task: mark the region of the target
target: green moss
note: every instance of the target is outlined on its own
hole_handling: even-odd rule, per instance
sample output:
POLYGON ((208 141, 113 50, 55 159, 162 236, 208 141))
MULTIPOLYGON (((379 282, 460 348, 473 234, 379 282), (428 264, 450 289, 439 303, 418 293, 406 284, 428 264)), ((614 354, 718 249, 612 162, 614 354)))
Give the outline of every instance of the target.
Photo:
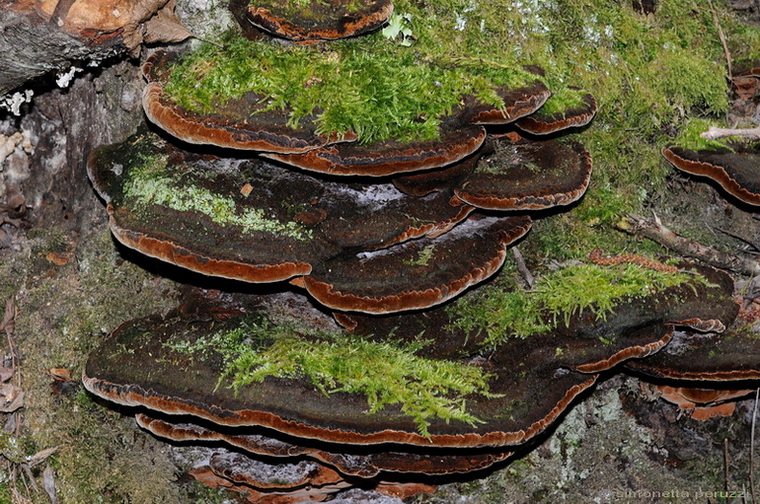
POLYGON ((603 319, 622 302, 631 298, 651 295, 669 287, 695 282, 705 283, 704 277, 682 273, 665 273, 632 264, 625 264, 613 267, 605 267, 594 264, 579 264, 546 273, 538 279, 532 292, 519 287, 505 274, 501 283, 484 287, 478 292, 449 306, 448 310, 453 326, 466 332, 484 335, 484 345, 496 346, 511 338, 526 338, 532 335, 547 333, 562 324, 568 325, 571 317, 586 310, 599 319, 603 319))
POLYGON ((227 34, 221 40, 223 47, 208 44, 196 51, 175 68, 166 86, 167 95, 184 107, 206 114, 249 92, 263 96, 262 110, 286 110, 292 126, 297 126, 306 118, 318 113, 317 124, 319 133, 355 131, 364 143, 391 138, 403 141, 438 138, 441 117, 449 115, 456 109, 464 95, 474 95, 484 102, 499 107, 504 103, 494 90, 495 86, 518 87, 536 79, 534 75, 500 58, 486 60, 460 52, 438 56, 419 52, 425 45, 420 42, 409 48, 385 38, 380 32, 347 41, 332 42, 328 47, 285 47, 245 40, 234 34, 227 34))
POLYGON ((269 377, 304 379, 326 395, 342 392, 365 395, 369 408, 367 414, 373 414, 388 406, 398 406, 404 414, 413 418, 421 434, 429 437, 428 427, 433 419, 454 420, 474 425, 480 420, 466 409, 465 396, 477 394, 486 397, 493 397, 488 391, 489 376, 477 367, 451 361, 422 358, 415 354, 427 344, 421 340, 400 345, 389 342, 376 342, 346 334, 314 333, 308 338, 301 335, 292 327, 286 325, 274 326, 266 320, 250 320, 237 329, 218 333, 192 343, 171 341, 166 345, 173 350, 193 355, 219 353, 224 363, 224 370, 218 385, 228 382, 236 390, 269 377))
POLYGON ((263 209, 255 208, 238 209, 236 202, 230 197, 215 193, 208 189, 187 182, 180 174, 183 169, 175 167, 171 170, 168 169, 166 156, 144 156, 137 165, 132 167, 124 191, 126 197, 134 199, 142 205, 152 204, 165 206, 174 210, 198 212, 207 216, 220 225, 228 225, 239 226, 244 233, 259 232, 266 232, 305 241, 311 238, 312 232, 293 221, 284 222, 268 217, 263 209))
POLYGON ((585 108, 585 103, 583 99, 587 93, 583 90, 568 88, 564 88, 559 91, 554 93, 541 108, 538 113, 549 116, 558 115, 565 116, 570 110, 585 108))
POLYGON ((673 142, 675 146, 696 151, 701 150, 719 150, 724 151, 729 150, 733 150, 729 144, 728 139, 724 138, 712 140, 702 138, 701 134, 707 131, 712 126, 719 126, 713 121, 709 121, 702 119, 693 119, 687 123, 673 142))

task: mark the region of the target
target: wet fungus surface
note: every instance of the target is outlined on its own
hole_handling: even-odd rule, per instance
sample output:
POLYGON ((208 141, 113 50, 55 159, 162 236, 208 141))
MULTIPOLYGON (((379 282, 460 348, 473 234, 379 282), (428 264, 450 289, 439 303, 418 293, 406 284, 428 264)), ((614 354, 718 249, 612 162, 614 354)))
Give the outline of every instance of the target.
POLYGON ((237 17, 243 24, 247 23, 272 35, 299 42, 322 40, 331 40, 358 35, 379 28, 389 19, 393 11, 393 3, 389 0, 331 0, 327 2, 315 1, 283 2, 236 0, 230 5, 233 10, 239 11, 237 17))
POLYGON ((674 146, 663 149, 663 156, 678 169, 691 174, 707 178, 717 183, 727 192, 741 201, 753 205, 760 205, 760 180, 757 169, 760 164, 760 153, 756 144, 731 142, 724 145, 695 150, 674 146))
POLYGON ((225 33, 216 42, 180 52, 156 51, 143 63, 143 105, 148 120, 173 138, 141 130, 124 142, 98 147, 88 157, 88 175, 106 205, 110 227, 118 242, 143 254, 207 276, 247 282, 234 294, 187 289, 177 310, 123 323, 90 355, 82 382, 92 394, 131 409, 142 428, 175 443, 208 444, 217 451, 192 473, 201 481, 243 492, 251 502, 320 499, 353 485, 380 489, 384 482, 477 472, 502 462, 549 429, 601 377, 631 362, 648 363, 673 346, 674 333, 718 334, 737 317, 730 277, 716 270, 686 263, 661 267, 593 255, 587 261, 546 272, 530 291, 515 282, 513 265, 504 268, 509 248, 527 235, 536 215, 577 202, 590 185, 592 158, 580 141, 561 137, 560 130, 581 130, 595 117, 596 98, 572 87, 551 91, 541 70, 488 58, 491 47, 462 43, 462 54, 441 54, 429 32, 417 2, 354 1, 249 3, 233 1, 238 21, 261 32, 225 33), (299 297, 303 310, 282 311, 278 295, 299 287, 335 318, 316 327, 305 313, 311 302, 299 297), (293 478, 270 478, 280 466, 293 478), (281 282, 264 293, 255 284, 281 282))

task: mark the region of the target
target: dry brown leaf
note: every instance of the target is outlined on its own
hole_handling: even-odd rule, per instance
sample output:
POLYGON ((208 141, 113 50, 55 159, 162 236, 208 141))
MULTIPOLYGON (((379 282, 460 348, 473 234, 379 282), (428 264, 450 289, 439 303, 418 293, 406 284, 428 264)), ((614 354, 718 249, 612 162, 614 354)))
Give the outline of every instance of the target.
POLYGON ((14 373, 14 369, 13 368, 9 368, 2 366, 0 366, 0 382, 5 382, 9 380, 10 380, 14 373))
POLYGON ((174 0, 167 2, 167 0, 140 0, 132 9, 130 16, 130 21, 123 27, 122 38, 125 46, 130 50, 133 57, 139 56, 140 50, 140 46, 143 42, 143 36, 142 23, 148 20, 162 8, 174 8, 174 0))
POLYGON ((13 334, 15 327, 16 310, 15 303, 13 298, 8 298, 6 302, 5 312, 2 320, 0 323, 0 330, 4 330, 9 337, 13 334))
POLYGON ((24 391, 19 387, 10 383, 4 383, 0 385, 0 412, 9 413, 17 410, 24 405, 24 391))
POLYGON ((64 368, 49 368, 48 373, 54 380, 64 382, 68 382, 73 380, 71 374, 69 370, 64 368))
POLYGON ((69 258, 64 255, 59 254, 55 252, 50 252, 45 256, 48 261, 57 266, 61 266, 65 265, 69 262, 69 258))
POLYGON ((48 495, 52 504, 57 504, 58 502, 56 491, 55 477, 55 473, 53 469, 50 465, 47 465, 43 472, 43 487, 48 495))
POLYGON ((143 32, 143 39, 145 43, 176 43, 195 36, 190 30, 183 25, 174 11, 174 6, 175 2, 172 0, 154 16, 144 23, 143 32))
POLYGON ((28 463, 30 467, 34 467, 46 461, 50 457, 58 451, 58 447, 53 447, 38 452, 28 458, 28 463))

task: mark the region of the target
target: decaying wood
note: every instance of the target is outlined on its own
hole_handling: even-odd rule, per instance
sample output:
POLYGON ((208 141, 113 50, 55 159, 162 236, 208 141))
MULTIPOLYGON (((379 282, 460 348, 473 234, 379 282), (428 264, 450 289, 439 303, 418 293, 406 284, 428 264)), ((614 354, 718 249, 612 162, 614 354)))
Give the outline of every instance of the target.
POLYGON ((686 257, 695 258, 715 267, 753 276, 760 274, 760 264, 753 260, 742 258, 736 255, 724 252, 702 244, 694 240, 680 236, 662 224, 658 218, 651 219, 629 214, 617 225, 620 229, 630 234, 644 236, 686 257))

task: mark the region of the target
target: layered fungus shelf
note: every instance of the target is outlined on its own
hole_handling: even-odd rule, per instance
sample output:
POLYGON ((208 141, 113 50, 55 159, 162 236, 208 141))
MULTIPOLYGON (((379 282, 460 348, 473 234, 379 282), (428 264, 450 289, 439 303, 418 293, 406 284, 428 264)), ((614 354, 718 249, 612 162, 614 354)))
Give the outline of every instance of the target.
MULTIPOLYGON (((458 34, 456 44, 443 40, 440 29, 455 13, 420 2, 347 1, 235 2, 231 6, 242 28, 188 51, 155 50, 143 63, 143 107, 150 124, 123 142, 98 147, 88 155, 88 177, 106 205, 111 231, 120 243, 145 255, 209 277, 206 282, 223 288, 236 280, 234 293, 189 288, 173 312, 125 322, 90 355, 83 381, 90 393, 134 409, 139 426, 172 442, 213 444, 215 453, 192 473, 200 481, 242 492, 251 503, 320 500, 355 485, 405 495, 432 490, 430 477, 480 471, 502 462, 550 427, 601 375, 625 368, 644 375, 667 377, 687 387, 680 397, 703 397, 687 386, 758 379, 757 342, 733 325, 738 310, 730 277, 709 267, 630 256, 608 257, 596 250, 587 260, 547 274, 528 292, 513 281, 511 266, 504 270, 508 249, 527 235, 534 219, 569 208, 584 195, 592 176, 592 158, 580 141, 564 133, 579 132, 593 120, 597 105, 593 95, 569 85, 552 90, 542 69, 507 57, 484 27, 458 34), (333 317, 316 330, 308 321, 315 306, 333 317), (287 316, 273 309, 283 303, 296 304, 287 316)), ((755 163, 757 155, 733 146, 730 151, 702 154, 672 147, 665 155, 684 170, 715 177, 728 190, 754 204, 757 190, 742 164, 755 163)))

